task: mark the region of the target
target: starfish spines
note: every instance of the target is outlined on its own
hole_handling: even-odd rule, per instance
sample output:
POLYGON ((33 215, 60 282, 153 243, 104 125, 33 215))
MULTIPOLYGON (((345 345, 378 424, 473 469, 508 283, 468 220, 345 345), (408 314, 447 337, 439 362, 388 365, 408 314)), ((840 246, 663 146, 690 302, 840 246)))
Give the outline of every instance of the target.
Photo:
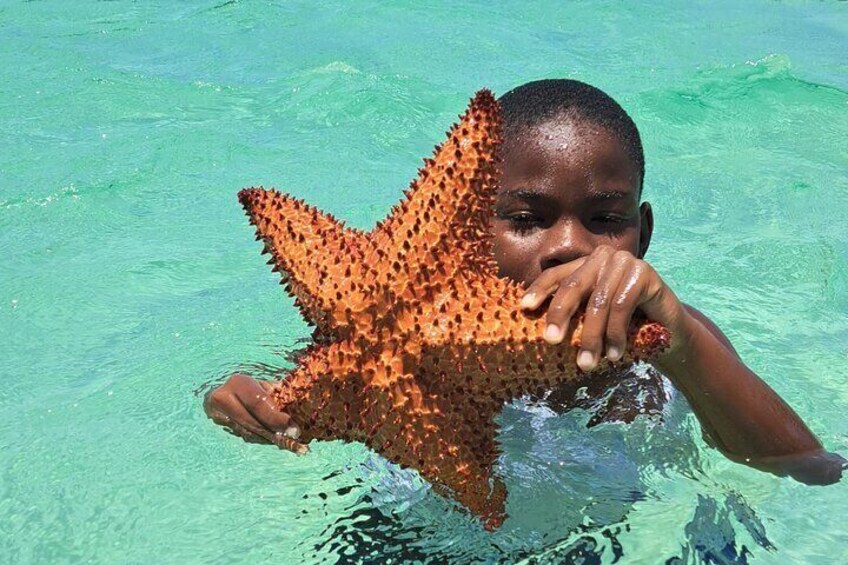
MULTIPOLYGON (((407 199, 402 202, 399 213, 396 209, 379 230, 373 232, 373 239, 377 245, 384 246, 390 243, 389 238, 383 238, 384 232, 389 231, 396 237, 398 233, 408 241, 416 241, 419 245, 401 250, 391 259, 406 261, 414 272, 429 261, 430 252, 439 247, 447 240, 456 240, 456 227, 467 226, 473 207, 469 208, 467 202, 477 202, 473 195, 480 192, 479 188, 490 167, 494 169, 496 161, 490 158, 481 161, 476 155, 482 150, 493 156, 495 145, 488 140, 498 139, 499 119, 491 104, 491 93, 480 93, 472 101, 470 108, 448 132, 448 140, 435 148, 433 159, 425 160, 426 168, 412 184, 407 199), (463 150, 463 142, 457 132, 473 136, 477 147, 474 151, 463 150), (448 182, 452 187, 452 198, 442 201, 442 195, 446 193, 448 182), (490 119, 482 123, 479 118, 480 112, 488 110, 490 119), (422 219, 426 224, 425 234, 421 234, 422 219), (457 174, 457 170, 466 170, 468 174, 457 174)), ((403 294, 404 287, 414 283, 401 276, 395 276, 389 283, 397 294, 403 294)), ((453 259, 441 253, 441 261, 459 263, 463 257, 453 259)))
POLYGON ((264 243, 263 252, 271 254, 274 264, 289 292, 295 296, 305 318, 327 332, 344 328, 344 324, 334 315, 334 307, 337 301, 324 281, 335 281, 336 277, 327 277, 329 269, 325 266, 338 263, 338 256, 356 255, 356 247, 353 241, 358 235, 354 231, 345 229, 339 222, 296 199, 273 190, 251 188, 240 191, 239 198, 264 243))
MULTIPOLYGON (((328 329, 323 344, 310 349, 287 379, 276 386, 273 399, 302 429, 302 441, 333 439, 362 442, 402 467, 412 467, 483 519, 487 528, 497 527, 505 516, 506 488, 492 471, 498 456, 494 420, 506 400, 585 377, 573 361, 579 344, 579 321, 574 321, 575 338, 569 343, 552 348, 540 338, 544 320, 522 313, 517 306, 521 291, 517 284, 498 278, 488 228, 498 170, 497 149, 500 139, 500 118, 492 93, 482 90, 426 164, 401 203, 369 234, 345 230, 339 222, 300 202, 271 192, 269 197, 252 193, 243 202, 258 230, 270 245, 276 266, 288 274, 288 285, 305 315, 314 317, 328 329)), ((628 356, 648 356, 668 345, 668 333, 658 325, 643 324, 632 331, 628 356)))

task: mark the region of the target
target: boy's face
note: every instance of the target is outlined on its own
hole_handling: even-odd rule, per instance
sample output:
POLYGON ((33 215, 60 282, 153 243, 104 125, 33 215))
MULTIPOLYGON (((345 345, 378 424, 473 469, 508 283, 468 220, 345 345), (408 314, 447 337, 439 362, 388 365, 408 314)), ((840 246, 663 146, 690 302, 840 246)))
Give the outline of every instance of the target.
POLYGON ((505 139, 503 147, 503 173, 495 204, 495 217, 492 223, 495 240, 494 249, 500 275, 527 285, 537 278, 542 271, 589 254, 601 244, 628 251, 641 258, 648 249, 653 221, 649 203, 639 204, 640 183, 639 172, 619 140, 603 127, 570 118, 556 118, 521 131, 511 139, 505 139))

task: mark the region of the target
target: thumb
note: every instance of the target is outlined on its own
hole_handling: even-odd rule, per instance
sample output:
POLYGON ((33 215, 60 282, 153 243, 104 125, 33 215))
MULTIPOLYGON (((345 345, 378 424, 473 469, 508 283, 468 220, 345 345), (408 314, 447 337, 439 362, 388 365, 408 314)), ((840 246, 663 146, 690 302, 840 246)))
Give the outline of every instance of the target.
POLYGON ((266 428, 273 433, 272 442, 280 448, 289 450, 301 454, 309 451, 306 445, 296 441, 301 435, 301 430, 288 414, 277 409, 273 402, 271 395, 274 385, 269 382, 260 381, 260 392, 251 391, 252 399, 243 399, 243 403, 252 416, 266 428))

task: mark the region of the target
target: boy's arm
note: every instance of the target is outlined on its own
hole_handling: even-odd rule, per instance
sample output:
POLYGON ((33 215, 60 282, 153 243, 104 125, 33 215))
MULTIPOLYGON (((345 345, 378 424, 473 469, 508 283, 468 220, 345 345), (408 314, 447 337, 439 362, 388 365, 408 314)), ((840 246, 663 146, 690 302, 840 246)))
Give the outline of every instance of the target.
POLYGON ((601 355, 616 362, 624 349, 627 327, 634 311, 639 308, 649 317, 665 325, 672 333, 671 347, 653 362, 686 397, 712 443, 733 460, 782 475, 788 474, 805 483, 826 484, 838 481, 846 462, 838 455, 826 452, 819 441, 792 409, 763 381, 741 361, 727 339, 710 320, 693 308, 683 305, 650 265, 626 252, 603 246, 596 249, 590 256, 546 270, 528 289, 521 306, 529 310, 539 309, 549 298, 544 338, 552 343, 562 342, 571 318, 582 305, 586 305, 578 364, 586 371, 596 368, 601 355))
POLYGON ((690 327, 685 331, 689 342, 675 354, 667 354, 657 359, 654 365, 668 376, 687 399, 711 442, 731 459, 781 475, 790 475, 807 484, 830 484, 839 480, 846 463, 842 457, 824 450, 820 442, 793 410, 785 403, 779 395, 742 362, 724 335, 710 319, 686 304, 684 322, 690 327))

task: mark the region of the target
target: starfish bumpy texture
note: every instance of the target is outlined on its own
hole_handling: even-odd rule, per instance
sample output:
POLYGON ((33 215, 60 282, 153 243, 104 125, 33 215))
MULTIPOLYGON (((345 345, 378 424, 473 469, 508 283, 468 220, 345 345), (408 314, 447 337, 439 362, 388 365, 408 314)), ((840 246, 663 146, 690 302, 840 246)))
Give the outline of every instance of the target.
MULTIPOLYGON (((500 526, 505 516, 506 487, 492 471, 499 453, 494 420, 508 400, 585 377, 574 362, 580 338, 580 321, 571 324, 571 341, 554 347, 541 340, 544 320, 523 314, 518 307, 522 290, 518 284, 498 277, 489 225, 498 175, 497 149, 501 140, 499 107, 490 92, 482 89, 422 169, 405 196, 386 219, 368 233, 346 228, 332 217, 289 196, 260 188, 243 189, 238 196, 283 281, 305 318, 316 326, 316 340, 284 381, 277 384, 272 398, 302 429, 301 441, 340 439, 361 442, 401 467, 410 467, 479 516, 488 530, 500 526)), ((647 358, 668 346, 670 335, 661 325, 643 320, 631 324, 626 361, 647 358)))

